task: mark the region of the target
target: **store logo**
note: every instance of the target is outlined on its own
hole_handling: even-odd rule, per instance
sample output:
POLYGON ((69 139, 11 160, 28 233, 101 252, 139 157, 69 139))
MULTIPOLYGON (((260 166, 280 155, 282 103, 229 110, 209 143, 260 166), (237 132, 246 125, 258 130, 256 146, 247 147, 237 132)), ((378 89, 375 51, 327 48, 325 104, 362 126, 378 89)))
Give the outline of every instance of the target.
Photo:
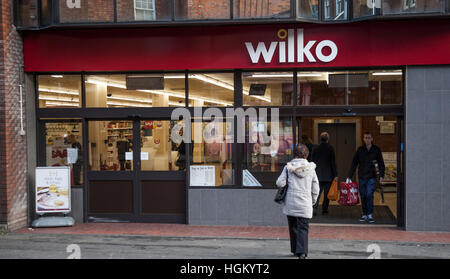
POLYGON ((81 0, 67 0, 66 3, 67 7, 71 9, 76 8, 81 8, 81 0))
MULTIPOLYGON (((287 41, 275 41, 271 42, 268 48, 264 42, 257 42, 256 50, 251 42, 245 42, 246 47, 252 62, 253 63, 258 63, 262 55, 265 63, 271 63, 276 50, 278 47, 279 59, 279 63, 295 63, 295 29, 280 29, 277 34, 279 38, 283 40, 287 38, 287 41), (286 59, 286 49, 287 51, 287 62, 286 59)), ((296 45, 297 49, 297 58, 296 62, 301 63, 305 62, 305 56, 307 61, 312 63, 317 62, 316 58, 322 62, 328 63, 332 61, 337 57, 338 51, 337 45, 332 40, 323 40, 316 44, 317 40, 312 40, 305 43, 304 36, 304 29, 297 29, 297 41, 296 45), (325 48, 329 50, 325 54, 324 52, 325 48), (315 51, 312 50, 315 45, 315 51)))

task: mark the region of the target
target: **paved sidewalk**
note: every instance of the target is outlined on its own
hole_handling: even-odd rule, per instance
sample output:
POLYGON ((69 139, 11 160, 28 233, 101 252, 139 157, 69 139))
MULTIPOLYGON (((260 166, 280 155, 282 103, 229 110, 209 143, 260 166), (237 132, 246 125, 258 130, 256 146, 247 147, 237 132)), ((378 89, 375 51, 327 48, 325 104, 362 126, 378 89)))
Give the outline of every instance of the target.
MULTIPOLYGON (((200 237, 223 238, 277 239, 289 239, 289 235, 287 227, 269 227, 247 226, 200 226, 176 224, 123 223, 85 223, 81 224, 77 224, 73 227, 47 228, 25 228, 14 232, 13 234, 57 234, 90 235, 135 235, 169 237, 200 237)), ((396 227, 376 226, 332 226, 311 224, 309 238, 312 239, 355 240, 401 242, 432 243, 439 243, 450 244, 450 232, 414 232, 404 231, 396 227)))

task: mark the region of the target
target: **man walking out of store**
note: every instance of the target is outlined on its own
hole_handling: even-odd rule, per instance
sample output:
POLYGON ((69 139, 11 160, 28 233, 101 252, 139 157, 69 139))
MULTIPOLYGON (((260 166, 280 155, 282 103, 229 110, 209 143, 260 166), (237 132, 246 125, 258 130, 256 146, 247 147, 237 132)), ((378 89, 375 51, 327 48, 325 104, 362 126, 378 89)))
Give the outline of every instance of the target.
POLYGON ((375 221, 373 217, 373 209, 374 193, 376 186, 376 179, 377 175, 374 161, 378 161, 380 176, 380 183, 384 176, 385 170, 384 162, 380 148, 372 144, 373 140, 372 134, 369 132, 365 132, 363 140, 364 141, 364 145, 358 148, 353 158, 351 168, 348 174, 348 179, 351 179, 357 167, 358 167, 359 188, 361 200, 363 215, 360 220, 360 222, 365 222, 374 223, 375 221))
MULTIPOLYGON (((329 200, 327 196, 330 189, 331 184, 333 180, 338 180, 337 173, 334 148, 329 144, 329 135, 326 131, 320 134, 320 145, 313 148, 312 160, 316 165, 316 172, 319 180, 320 186, 320 191, 318 201, 323 191, 324 197, 322 207, 322 215, 328 214, 329 200)), ((314 215, 317 215, 317 213, 319 202, 314 205, 314 215)))

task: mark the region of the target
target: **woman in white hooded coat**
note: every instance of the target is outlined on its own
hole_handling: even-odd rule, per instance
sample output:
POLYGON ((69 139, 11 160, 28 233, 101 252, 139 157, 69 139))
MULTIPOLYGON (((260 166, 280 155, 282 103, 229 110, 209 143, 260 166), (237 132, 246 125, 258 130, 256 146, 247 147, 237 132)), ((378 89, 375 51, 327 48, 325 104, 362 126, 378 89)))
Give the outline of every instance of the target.
POLYGON ((313 206, 317 201, 320 189, 318 179, 315 171, 316 165, 306 160, 309 154, 308 148, 304 144, 299 144, 294 150, 294 159, 286 164, 276 183, 277 187, 284 187, 288 184, 288 188, 283 208, 283 213, 287 215, 290 236, 291 252, 301 259, 306 258, 308 253, 308 239, 309 221, 313 215, 313 206))

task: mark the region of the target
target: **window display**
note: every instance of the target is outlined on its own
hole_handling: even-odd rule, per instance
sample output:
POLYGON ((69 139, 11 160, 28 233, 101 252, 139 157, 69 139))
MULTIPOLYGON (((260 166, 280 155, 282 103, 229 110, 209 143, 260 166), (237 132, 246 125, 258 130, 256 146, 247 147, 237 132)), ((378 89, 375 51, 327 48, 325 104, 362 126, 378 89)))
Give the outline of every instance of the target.
MULTIPOLYGON (((234 185, 233 158, 233 138, 231 132, 231 128, 226 125, 225 121, 220 121, 216 122, 192 122, 192 135, 191 166, 208 166, 207 170, 214 170, 214 185, 201 185, 204 186, 211 186, 234 185)), ((190 185, 194 187, 198 185, 190 185)))
POLYGON ((133 147, 132 143, 133 137, 133 128, 132 121, 91 121, 89 124, 89 146, 91 155, 89 159, 90 169, 98 171, 131 171, 133 168, 133 162, 132 157, 133 147))
POLYGON ((141 140, 141 170, 146 171, 177 171, 179 170, 186 171, 186 158, 185 143, 183 142, 177 144, 171 141, 171 133, 176 121, 145 120, 140 122, 141 140))
POLYGON ((83 150, 81 122, 50 122, 45 123, 46 141, 46 166, 71 166, 71 185, 83 185, 83 166, 84 162, 83 155, 83 150))
POLYGON ((244 167, 244 179, 249 176, 247 170, 253 175, 252 179, 257 181, 263 186, 273 187, 273 180, 266 178, 267 173, 279 174, 286 163, 293 159, 293 147, 294 143, 291 117, 286 117, 277 122, 252 122, 248 121, 246 124, 246 135, 244 167))

